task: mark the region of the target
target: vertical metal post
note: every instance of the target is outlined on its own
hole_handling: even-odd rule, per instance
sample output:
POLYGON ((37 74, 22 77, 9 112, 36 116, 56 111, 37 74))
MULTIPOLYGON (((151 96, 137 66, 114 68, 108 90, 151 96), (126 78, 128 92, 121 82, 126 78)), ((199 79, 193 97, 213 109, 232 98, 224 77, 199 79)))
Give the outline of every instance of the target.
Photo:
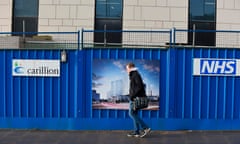
POLYGON ((173 28, 171 30, 171 34, 170 45, 171 47, 175 47, 176 39, 176 35, 175 37, 176 33, 175 34, 176 30, 177 29, 173 28))
POLYGON ((193 37, 192 46, 195 47, 195 34, 196 26, 197 25, 193 24, 193 37))
POLYGON ((78 31, 78 33, 77 38, 78 36, 77 40, 78 38, 78 44, 77 42, 78 51, 80 48, 80 31, 78 31))
POLYGON ((25 30, 26 32, 25 27, 25 20, 22 21, 23 34, 23 40, 25 43, 25 30))
POLYGON ((81 49, 85 48, 84 47, 84 38, 83 37, 84 33, 84 29, 82 27, 81 36, 81 49))
POLYGON ((106 33, 107 27, 106 23, 104 26, 104 47, 106 47, 107 41, 106 33))

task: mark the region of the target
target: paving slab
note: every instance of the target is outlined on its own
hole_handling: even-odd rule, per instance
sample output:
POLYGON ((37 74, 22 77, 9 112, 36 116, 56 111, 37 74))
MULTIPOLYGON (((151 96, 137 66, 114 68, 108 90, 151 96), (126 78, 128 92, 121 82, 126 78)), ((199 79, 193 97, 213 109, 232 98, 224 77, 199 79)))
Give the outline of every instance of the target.
POLYGON ((77 131, 65 131, 43 130, 26 130, 4 129, 0 129, 0 144, 240 144, 240 131, 151 131, 151 133, 143 138, 139 138, 127 137, 128 131, 111 131, 113 130, 105 131, 107 130, 101 131, 85 131, 81 130, 77 131))

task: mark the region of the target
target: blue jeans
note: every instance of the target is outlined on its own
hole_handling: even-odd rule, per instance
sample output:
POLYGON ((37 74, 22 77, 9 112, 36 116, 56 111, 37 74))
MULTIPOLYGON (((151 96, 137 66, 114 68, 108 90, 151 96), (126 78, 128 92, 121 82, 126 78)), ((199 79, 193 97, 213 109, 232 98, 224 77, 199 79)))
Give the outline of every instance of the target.
POLYGON ((129 106, 129 116, 132 118, 134 126, 134 131, 137 133, 139 133, 140 130, 148 128, 148 127, 144 121, 140 118, 138 114, 138 110, 133 110, 133 103, 134 102, 130 101, 129 106))

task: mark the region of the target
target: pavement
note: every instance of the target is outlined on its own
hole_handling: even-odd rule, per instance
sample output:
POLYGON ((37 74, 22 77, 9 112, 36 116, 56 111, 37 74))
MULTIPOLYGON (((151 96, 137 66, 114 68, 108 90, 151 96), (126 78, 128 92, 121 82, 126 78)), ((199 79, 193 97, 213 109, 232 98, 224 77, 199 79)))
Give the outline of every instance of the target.
POLYGON ((127 137, 128 131, 111 131, 113 130, 105 131, 63 131, 41 130, 26 130, 4 129, 0 129, 0 144, 240 144, 240 131, 151 131, 150 134, 143 138, 139 138, 127 137))

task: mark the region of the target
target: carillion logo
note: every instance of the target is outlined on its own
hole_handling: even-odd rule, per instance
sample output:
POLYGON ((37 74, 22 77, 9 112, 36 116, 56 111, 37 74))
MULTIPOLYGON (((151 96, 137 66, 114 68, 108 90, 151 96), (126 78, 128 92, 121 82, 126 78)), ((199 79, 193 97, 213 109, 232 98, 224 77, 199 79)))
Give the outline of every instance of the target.
POLYGON ((20 66, 18 62, 15 62, 14 67, 14 72, 20 74, 24 73, 24 68, 21 66, 20 66))
POLYGON ((60 76, 60 64, 59 60, 13 60, 13 68, 12 73, 13 71, 13 76, 54 76, 60 76))

